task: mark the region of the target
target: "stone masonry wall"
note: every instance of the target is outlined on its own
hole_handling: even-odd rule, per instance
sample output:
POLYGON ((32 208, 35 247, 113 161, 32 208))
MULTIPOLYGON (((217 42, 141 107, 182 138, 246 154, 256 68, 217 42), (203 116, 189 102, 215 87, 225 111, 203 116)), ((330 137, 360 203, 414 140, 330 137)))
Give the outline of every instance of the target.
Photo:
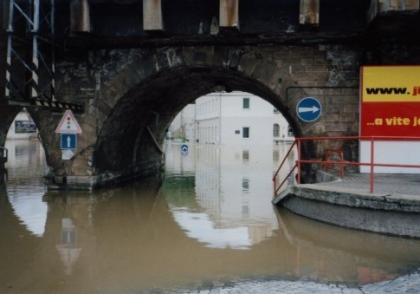
MULTIPOLYGON (((52 170, 52 174, 61 177, 85 177, 90 184, 92 177, 111 178, 130 169, 141 170, 140 162, 156 156, 149 152, 157 152, 145 130, 148 126, 161 144, 165 131, 173 118, 185 105, 202 95, 220 89, 249 91, 265 99, 279 109, 287 119, 298 136, 355 135, 358 131, 358 73, 361 53, 361 49, 333 45, 293 46, 261 46, 225 47, 221 46, 96 50, 68 54, 57 63, 57 95, 61 100, 85 104, 85 113, 76 116, 83 130, 78 140, 79 145, 76 155, 72 160, 63 162, 58 147, 58 136, 53 131, 62 115, 36 109, 30 111, 40 128, 47 154, 47 160, 52 170), (323 103, 323 114, 319 122, 305 123, 298 120, 295 109, 297 101, 305 96, 315 96, 323 103)), ((304 145, 304 154, 317 157, 321 150, 304 145)), ((57 183, 63 180, 56 178, 57 183)))
MULTIPOLYGON (((316 46, 206 47, 178 47, 174 48, 103 50, 76 53, 70 58, 61 61, 57 66, 58 80, 57 85, 59 97, 64 100, 82 103, 86 106, 86 113, 77 117, 83 129, 79 142, 81 152, 70 162, 62 163, 57 152, 50 152, 50 162, 55 168, 55 174, 71 176, 90 176, 111 172, 116 175, 126 168, 135 168, 140 154, 146 159, 153 148, 140 145, 152 143, 145 136, 145 127, 151 125, 157 139, 161 142, 167 126, 179 110, 198 96, 212 91, 221 85, 233 90, 245 90, 258 95, 270 102, 281 111, 291 124, 296 134, 300 136, 355 135, 358 131, 358 74, 360 54, 360 49, 338 46, 316 46), (305 96, 316 96, 323 105, 323 114, 320 120, 314 123, 305 123, 298 120, 295 109, 297 101, 305 96), (151 123, 157 116, 158 124, 151 123)), ((303 152, 316 156, 323 151, 307 146, 303 152)), ((58 142, 55 137, 51 142, 58 142)))

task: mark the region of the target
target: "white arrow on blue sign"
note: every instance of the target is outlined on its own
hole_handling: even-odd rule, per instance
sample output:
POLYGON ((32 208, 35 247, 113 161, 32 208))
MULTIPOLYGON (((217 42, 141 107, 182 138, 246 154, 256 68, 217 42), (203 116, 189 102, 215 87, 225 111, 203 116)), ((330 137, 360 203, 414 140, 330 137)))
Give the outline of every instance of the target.
POLYGON ((60 134, 60 149, 76 149, 77 145, 77 134, 60 134))
POLYGON ((299 119, 305 122, 313 122, 319 119, 321 115, 322 111, 322 106, 318 99, 317 99, 313 97, 307 97, 302 99, 297 103, 296 108, 297 115, 299 119))

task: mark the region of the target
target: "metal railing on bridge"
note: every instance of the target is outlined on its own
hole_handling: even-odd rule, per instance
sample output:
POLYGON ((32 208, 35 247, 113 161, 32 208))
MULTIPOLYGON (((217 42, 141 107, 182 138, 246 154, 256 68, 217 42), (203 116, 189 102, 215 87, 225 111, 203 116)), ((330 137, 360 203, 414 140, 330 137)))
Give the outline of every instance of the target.
POLYGON ((6 26, 5 30, 6 40, 0 40, 8 44, 5 49, 6 53, 0 51, 0 58, 6 61, 5 69, 0 68, 0 70, 5 70, 5 91, 4 96, 7 100, 8 104, 13 105, 42 107, 60 111, 64 109, 71 109, 74 111, 83 111, 82 105, 57 100, 55 94, 55 53, 56 49, 55 38, 55 0, 9 0, 8 5, 8 12, 4 13, 6 26))
POLYGON ((277 196, 286 186, 286 184, 302 184, 302 165, 311 164, 317 166, 321 169, 327 170, 333 168, 337 168, 337 173, 339 177, 344 177, 345 173, 346 167, 352 167, 359 168, 368 167, 363 172, 369 175, 369 193, 375 193, 375 167, 413 169, 415 168, 420 169, 420 164, 390 163, 376 162, 375 147, 375 143, 389 141, 416 142, 420 142, 420 137, 398 137, 376 136, 342 136, 338 137, 306 137, 296 138, 290 147, 273 176, 274 196, 277 196), (357 161, 350 159, 346 159, 342 147, 336 148, 324 148, 324 153, 318 158, 303 159, 302 152, 302 146, 310 142, 322 142, 326 146, 330 143, 337 146, 339 141, 343 142, 353 141, 359 144, 367 143, 369 151, 368 161, 357 161), (296 158, 291 166, 287 166, 286 164, 292 155, 296 158))

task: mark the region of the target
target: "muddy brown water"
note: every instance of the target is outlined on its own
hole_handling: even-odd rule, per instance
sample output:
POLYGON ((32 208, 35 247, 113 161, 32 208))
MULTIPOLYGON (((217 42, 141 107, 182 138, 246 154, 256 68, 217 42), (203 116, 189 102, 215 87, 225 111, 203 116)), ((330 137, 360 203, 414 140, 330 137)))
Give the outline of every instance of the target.
POLYGON ((27 141, 8 142, 9 153, 8 178, 5 185, 0 186, 0 293, 122 293, 159 292, 174 289, 199 289, 245 280, 275 279, 308 280, 359 285, 373 282, 389 280, 418 268, 420 264, 420 241, 397 238, 339 228, 310 220, 271 206, 272 186, 270 176, 286 146, 275 147, 280 156, 267 147, 267 152, 250 148, 246 150, 211 146, 190 146, 188 154, 181 153, 179 144, 167 145, 167 173, 163 183, 153 179, 124 187, 88 192, 48 192, 42 178, 46 168, 39 144, 27 141))

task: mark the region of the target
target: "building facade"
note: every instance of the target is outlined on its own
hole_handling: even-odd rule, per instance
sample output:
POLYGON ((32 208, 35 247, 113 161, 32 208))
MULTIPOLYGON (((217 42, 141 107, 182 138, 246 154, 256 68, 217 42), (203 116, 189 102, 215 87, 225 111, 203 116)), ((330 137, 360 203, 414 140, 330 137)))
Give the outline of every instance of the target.
POLYGON ((187 141, 205 144, 242 145, 246 145, 257 141, 259 145, 269 145, 281 141, 293 140, 293 136, 288 123, 281 113, 269 103, 259 97, 249 93, 243 92, 232 92, 230 93, 220 92, 206 95, 197 99, 193 105, 190 104, 179 113, 173 122, 169 130, 171 134, 183 133, 187 141))

